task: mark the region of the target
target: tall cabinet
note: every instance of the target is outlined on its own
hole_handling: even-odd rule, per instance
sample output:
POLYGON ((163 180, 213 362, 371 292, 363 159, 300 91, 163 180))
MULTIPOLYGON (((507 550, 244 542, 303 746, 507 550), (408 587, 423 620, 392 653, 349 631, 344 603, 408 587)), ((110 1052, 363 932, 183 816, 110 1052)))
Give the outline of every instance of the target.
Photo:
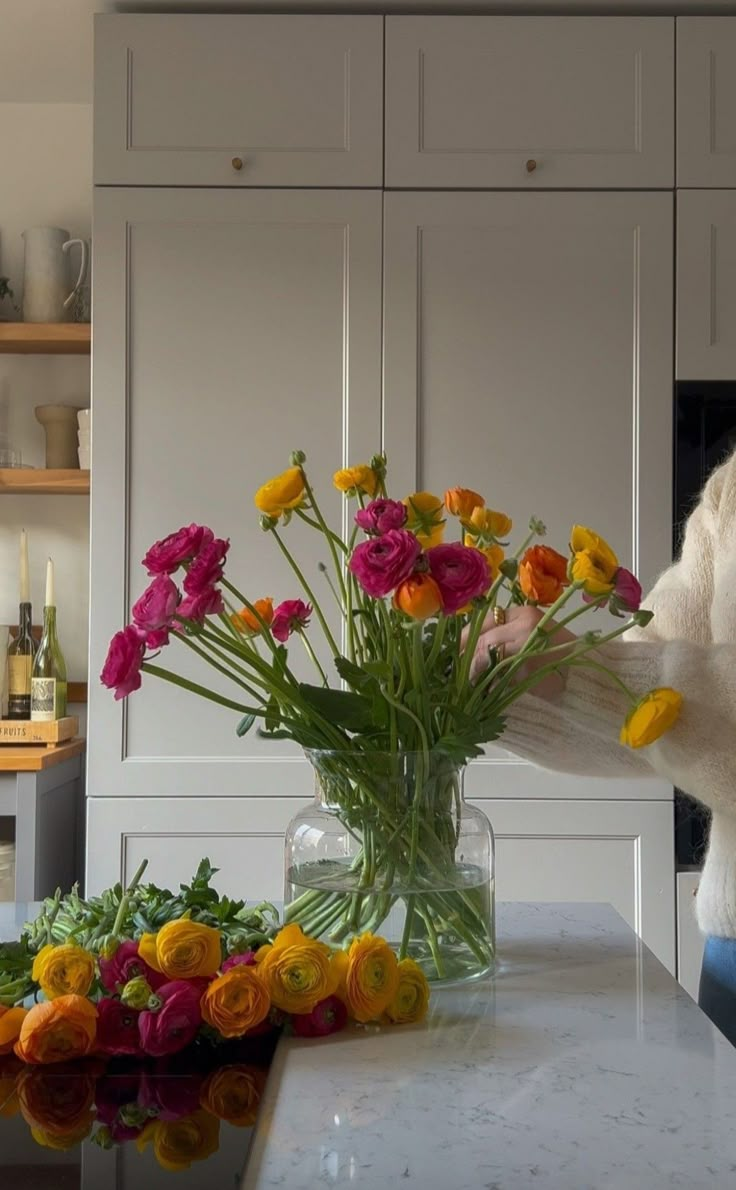
MULTIPOLYGON (((192 519, 203 520, 232 540, 232 567, 253 594, 294 594, 259 529, 250 493, 299 446, 319 476, 386 446, 394 491, 468 483, 521 524, 531 512, 543 517, 558 544, 577 520, 596 525, 648 582, 668 562, 670 533, 673 266, 674 20, 654 18, 210 17, 142 15, 98 17, 96 143, 95 465, 100 480, 92 497, 93 668, 146 581, 138 562, 151 540, 192 519)), ((90 887, 110 880, 110 841, 126 877, 147 854, 153 878, 174 884, 203 853, 222 869, 222 888, 248 896, 281 894, 281 834, 295 807, 310 796, 310 772, 295 750, 236 739, 230 717, 167 685, 148 681, 125 708, 97 688, 91 702, 89 783, 90 887)), ((495 748, 472 768, 469 787, 497 828, 500 898, 612 901, 668 964, 675 957, 671 789, 662 782, 587 780, 543 773, 495 748)), ((299 548, 310 577, 320 581, 309 538, 300 534, 299 548)), ((341 503, 326 492, 328 510, 339 520, 341 503)))

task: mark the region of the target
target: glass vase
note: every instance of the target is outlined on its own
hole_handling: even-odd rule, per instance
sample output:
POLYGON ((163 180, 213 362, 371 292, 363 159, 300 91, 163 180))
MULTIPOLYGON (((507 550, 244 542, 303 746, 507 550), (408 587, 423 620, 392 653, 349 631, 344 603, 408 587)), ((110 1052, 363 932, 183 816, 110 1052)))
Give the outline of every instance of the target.
POLYGON ((354 752, 307 751, 315 773, 315 801, 293 817, 286 835, 285 921, 298 923, 310 935, 338 948, 366 931, 381 935, 395 948, 398 958, 414 958, 433 984, 447 984, 482 978, 493 970, 495 959, 494 836, 487 816, 463 799, 464 768, 442 752, 380 753, 356 748, 354 752))

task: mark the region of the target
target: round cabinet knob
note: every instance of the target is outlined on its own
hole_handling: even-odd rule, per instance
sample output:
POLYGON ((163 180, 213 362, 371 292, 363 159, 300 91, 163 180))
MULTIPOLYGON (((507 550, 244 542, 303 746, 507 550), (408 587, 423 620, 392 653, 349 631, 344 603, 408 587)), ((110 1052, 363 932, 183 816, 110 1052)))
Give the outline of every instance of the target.
POLYGON ((242 170, 244 162, 242 158, 237 156, 232 158, 232 168, 237 171, 242 170))
POLYGON ((527 173, 532 174, 537 168, 537 161, 534 159, 527 159, 525 166, 527 173))

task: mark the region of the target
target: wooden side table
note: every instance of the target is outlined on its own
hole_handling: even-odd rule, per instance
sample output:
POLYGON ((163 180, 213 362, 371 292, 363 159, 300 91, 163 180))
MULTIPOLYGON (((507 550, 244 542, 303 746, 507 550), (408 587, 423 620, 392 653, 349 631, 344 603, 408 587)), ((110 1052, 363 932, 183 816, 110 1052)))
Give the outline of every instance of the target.
POLYGON ((52 749, 42 746, 4 746, 0 748, 0 816, 14 817, 16 824, 15 901, 35 901, 53 893, 58 885, 66 892, 82 874, 81 849, 85 739, 75 739, 52 749))

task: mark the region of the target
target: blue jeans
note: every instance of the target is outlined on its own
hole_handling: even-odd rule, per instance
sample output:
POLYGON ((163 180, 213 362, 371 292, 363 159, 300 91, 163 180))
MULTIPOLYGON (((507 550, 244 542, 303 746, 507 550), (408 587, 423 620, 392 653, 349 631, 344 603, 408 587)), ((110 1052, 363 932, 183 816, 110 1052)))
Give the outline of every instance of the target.
POLYGON ((701 1008, 716 1026, 732 1044, 736 1045, 736 939, 708 936, 705 943, 698 1001, 701 1008))

